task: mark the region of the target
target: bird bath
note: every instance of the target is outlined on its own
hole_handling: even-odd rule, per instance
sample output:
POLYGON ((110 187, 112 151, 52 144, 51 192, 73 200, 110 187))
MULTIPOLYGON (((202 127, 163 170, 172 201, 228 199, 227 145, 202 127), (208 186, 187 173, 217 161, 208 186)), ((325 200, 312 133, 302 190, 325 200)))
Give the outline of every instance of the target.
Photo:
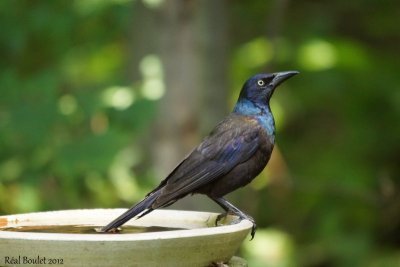
POLYGON ((252 223, 246 219, 235 223, 236 216, 228 216, 223 221, 221 226, 214 227, 217 213, 168 210, 156 210, 141 219, 127 222, 120 233, 109 234, 94 232, 94 228, 106 225, 110 220, 123 213, 125 209, 93 209, 89 210, 68 210, 0 216, 0 266, 28 265, 33 266, 55 265, 74 266, 208 266, 213 263, 229 262, 251 229, 252 223))

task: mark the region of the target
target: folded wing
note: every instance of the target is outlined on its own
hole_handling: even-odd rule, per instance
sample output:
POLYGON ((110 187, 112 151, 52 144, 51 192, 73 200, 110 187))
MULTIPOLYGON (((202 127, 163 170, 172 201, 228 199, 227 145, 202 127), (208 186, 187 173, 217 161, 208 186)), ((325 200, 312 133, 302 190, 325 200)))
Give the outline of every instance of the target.
POLYGON ((256 152, 259 147, 259 136, 261 128, 256 120, 248 117, 232 115, 220 123, 209 136, 204 139, 202 143, 187 156, 171 173, 157 188, 147 195, 152 195, 156 190, 159 194, 152 206, 152 209, 167 206, 179 199, 222 176, 230 171, 239 164, 249 159, 256 152))

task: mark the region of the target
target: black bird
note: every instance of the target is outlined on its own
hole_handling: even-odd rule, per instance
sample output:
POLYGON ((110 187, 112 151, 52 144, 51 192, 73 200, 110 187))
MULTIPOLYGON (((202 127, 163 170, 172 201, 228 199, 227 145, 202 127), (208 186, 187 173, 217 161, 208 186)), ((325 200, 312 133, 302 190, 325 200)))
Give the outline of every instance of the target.
POLYGON ((284 81, 298 73, 296 70, 269 74, 258 74, 247 80, 243 86, 233 112, 217 125, 214 129, 154 190, 147 194, 145 198, 99 231, 106 232, 112 231, 134 217, 139 218, 156 209, 168 206, 189 194, 201 193, 208 196, 224 209, 226 213, 230 212, 243 219, 249 219, 253 224, 251 236, 254 237, 256 226, 254 220, 226 200, 223 196, 249 183, 264 169, 270 158, 275 142, 275 122, 269 106, 270 99, 276 87, 284 81))

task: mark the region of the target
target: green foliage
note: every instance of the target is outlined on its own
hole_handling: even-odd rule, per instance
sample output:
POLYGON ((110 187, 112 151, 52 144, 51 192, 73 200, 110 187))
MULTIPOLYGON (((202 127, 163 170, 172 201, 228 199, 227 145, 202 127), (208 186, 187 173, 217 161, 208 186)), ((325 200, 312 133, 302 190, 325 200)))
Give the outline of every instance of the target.
MULTIPOLYGON (((115 206, 122 199, 134 201, 144 193, 142 191, 131 191, 131 199, 118 194, 118 187, 114 182, 116 169, 120 172, 133 166, 115 166, 112 164, 125 148, 133 145, 136 137, 147 127, 153 115, 154 103, 142 97, 137 86, 134 86, 123 74, 127 67, 126 36, 129 29, 127 21, 130 9, 122 3, 98 2, 89 6, 90 1, 3 1, 1 4, 0 213, 12 213, 38 210, 115 206), (118 89, 123 88, 122 93, 133 97, 121 107, 121 90, 111 91, 111 95, 106 93, 112 85, 118 89)), ((122 102, 128 98, 122 95, 122 102)))
MULTIPOLYGON (((301 74, 277 90, 271 103, 278 129, 277 142, 281 153, 254 185, 254 189, 246 189, 251 198, 238 194, 239 201, 254 216, 261 230, 254 241, 247 244, 242 252, 253 266, 395 266, 400 260, 399 250, 400 234, 399 182, 400 172, 400 81, 398 73, 400 62, 397 57, 399 46, 398 4, 395 0, 377 1, 291 1, 287 7, 278 5, 286 1, 267 2, 259 0, 249 3, 234 1, 229 4, 230 26, 232 30, 230 73, 232 87, 229 102, 235 102, 243 80, 253 73, 269 70, 299 70, 301 74)), ((155 184, 151 169, 143 171, 145 150, 140 143, 152 124, 158 100, 165 93, 160 60, 156 55, 147 55, 137 67, 143 76, 135 80, 128 75, 131 55, 139 52, 132 48, 130 38, 132 9, 137 1, 7 1, 0 1, 0 176, 0 214, 71 208, 115 207, 124 202, 133 203, 155 184)), ((156 13, 163 1, 156 1, 152 9, 156 13)))

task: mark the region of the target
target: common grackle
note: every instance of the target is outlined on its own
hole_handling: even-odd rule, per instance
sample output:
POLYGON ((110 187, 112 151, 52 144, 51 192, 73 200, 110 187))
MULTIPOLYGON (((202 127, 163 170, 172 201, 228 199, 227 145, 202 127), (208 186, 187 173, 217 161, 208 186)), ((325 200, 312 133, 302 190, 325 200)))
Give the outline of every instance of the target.
POLYGON ((254 237, 256 226, 255 221, 226 200, 223 196, 249 183, 264 169, 270 158, 275 142, 275 122, 269 106, 270 99, 276 87, 287 79, 297 74, 297 71, 288 71, 269 74, 257 74, 247 80, 243 86, 233 112, 218 124, 214 129, 154 190, 147 194, 145 198, 99 231, 105 232, 112 231, 134 217, 139 218, 149 213, 155 209, 168 206, 187 195, 196 193, 205 194, 224 209, 226 213, 230 212, 241 218, 250 220, 253 224, 251 236, 254 237))

